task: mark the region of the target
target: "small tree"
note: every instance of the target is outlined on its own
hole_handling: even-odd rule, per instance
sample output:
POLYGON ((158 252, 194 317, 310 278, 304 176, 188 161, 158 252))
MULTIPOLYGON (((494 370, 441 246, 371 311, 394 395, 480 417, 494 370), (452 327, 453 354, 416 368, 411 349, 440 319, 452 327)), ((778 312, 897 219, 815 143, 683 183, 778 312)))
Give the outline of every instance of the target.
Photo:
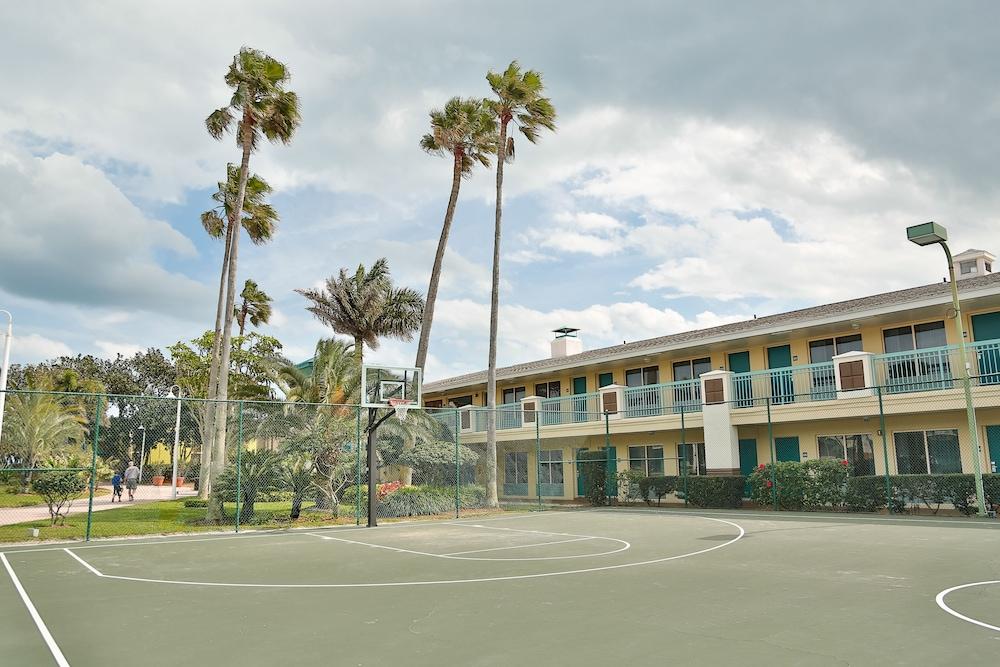
MULTIPOLYGON (((454 442, 435 440, 431 441, 419 441, 410 449, 404 450, 397 461, 399 465, 412 468, 419 482, 430 485, 448 486, 455 484, 456 464, 456 447, 454 442)), ((465 445, 458 447, 458 466, 463 477, 474 471, 481 456, 465 445)))
POLYGON ((56 525, 57 520, 62 526, 74 499, 87 488, 87 483, 79 472, 49 472, 38 474, 32 483, 32 490, 39 495, 46 501, 50 514, 51 521, 50 525, 56 525))
POLYGON ((282 490, 282 473, 280 456, 274 451, 246 451, 241 455, 239 464, 229 464, 217 480, 217 485, 213 485, 213 493, 221 502, 236 500, 238 485, 240 502, 239 519, 244 522, 250 522, 254 515, 254 506, 258 495, 275 493, 282 490))
POLYGON ((302 504, 305 495, 313 486, 314 466, 312 461, 307 455, 301 454, 287 462, 283 470, 283 484, 293 493, 290 516, 293 520, 299 518, 302 504))
POLYGON ((321 504, 330 509, 334 519, 339 517, 340 492, 352 477, 356 458, 353 440, 356 428, 354 421, 351 417, 338 414, 336 406, 327 411, 317 412, 312 419, 292 431, 284 449, 285 454, 296 454, 308 456, 312 463, 312 485, 320 495, 321 504))

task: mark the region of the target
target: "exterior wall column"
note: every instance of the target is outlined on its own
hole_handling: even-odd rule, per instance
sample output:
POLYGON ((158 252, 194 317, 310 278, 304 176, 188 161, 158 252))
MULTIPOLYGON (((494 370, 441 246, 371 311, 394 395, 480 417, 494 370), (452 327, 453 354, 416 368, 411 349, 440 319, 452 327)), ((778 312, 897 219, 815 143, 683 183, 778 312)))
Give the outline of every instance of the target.
POLYGON ((530 428, 533 432, 536 427, 536 420, 541 418, 540 413, 542 406, 542 397, 536 396, 528 396, 520 400, 521 406, 521 426, 524 428, 530 428))
POLYGON ((601 413, 608 413, 608 420, 622 419, 624 407, 624 386, 612 384, 599 389, 599 397, 600 401, 599 406, 601 413))
POLYGON ((731 419, 731 410, 733 398, 732 371, 717 370, 704 373, 700 377, 703 402, 703 423, 707 474, 719 476, 740 475, 738 432, 731 419))
POLYGON ((837 399, 876 395, 875 384, 873 375, 874 365, 874 354, 870 352, 856 351, 837 355, 832 358, 834 366, 837 395, 837 399))

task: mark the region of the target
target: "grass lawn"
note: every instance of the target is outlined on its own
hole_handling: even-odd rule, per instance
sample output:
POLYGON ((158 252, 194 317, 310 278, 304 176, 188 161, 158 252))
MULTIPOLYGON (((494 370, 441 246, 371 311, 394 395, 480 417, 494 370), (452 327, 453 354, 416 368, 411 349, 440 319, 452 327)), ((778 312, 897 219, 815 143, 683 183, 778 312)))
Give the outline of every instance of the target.
MULTIPOLYGON (((7 487, 0 487, 0 508, 15 508, 41 505, 45 505, 45 500, 36 494, 30 493, 22 494, 17 492, 17 490, 7 487)), ((95 497, 106 495, 110 492, 106 489, 99 488, 95 490, 95 497)), ((87 498, 89 491, 84 491, 78 498, 87 498)))
MULTIPOLYGON (((197 523, 205 518, 206 509, 184 507, 183 500, 168 500, 99 511, 93 513, 91 537, 116 537, 227 530, 233 530, 232 518, 236 507, 232 504, 225 505, 226 513, 231 521, 225 525, 204 525, 197 523)), ((255 504, 255 522, 246 528, 269 528, 354 523, 353 507, 350 511, 342 511, 339 520, 335 521, 325 512, 306 512, 311 503, 303 503, 303 512, 299 520, 292 522, 286 518, 290 509, 291 502, 261 502, 255 504)), ((66 518, 65 525, 51 527, 48 519, 4 526, 0 526, 0 542, 36 541, 28 535, 30 528, 40 528, 40 540, 69 539, 82 539, 86 532, 86 513, 70 515, 66 518)))

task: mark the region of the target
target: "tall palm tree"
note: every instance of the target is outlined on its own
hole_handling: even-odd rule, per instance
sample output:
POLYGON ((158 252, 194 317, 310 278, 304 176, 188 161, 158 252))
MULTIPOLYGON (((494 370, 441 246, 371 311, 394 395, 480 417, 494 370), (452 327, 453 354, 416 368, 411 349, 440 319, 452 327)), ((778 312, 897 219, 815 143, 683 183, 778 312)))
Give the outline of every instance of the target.
POLYGON ((497 145, 496 197, 493 257, 490 331, 487 391, 487 505, 498 506, 496 444, 496 365, 498 326, 503 175, 506 162, 514 158, 514 141, 507 131, 512 122, 529 142, 536 143, 541 129, 555 130, 556 111, 549 98, 542 96, 544 88, 541 74, 533 70, 523 71, 515 59, 502 74, 490 70, 486 78, 496 98, 484 101, 499 125, 499 137, 497 145))
POLYGON ((462 99, 454 96, 445 104, 444 109, 431 111, 431 133, 423 135, 420 144, 421 148, 431 154, 451 157, 453 162, 452 185, 429 282, 417 351, 415 366, 424 369, 444 256, 455 212, 462 178, 470 177, 476 163, 489 168, 491 155, 497 150, 497 138, 496 121, 482 99, 462 99))
MULTIPOLYGON (((207 234, 214 239, 226 238, 220 278, 215 321, 215 332, 209 365, 209 380, 206 397, 211 398, 216 395, 223 334, 223 319, 231 247, 234 231, 239 227, 246 231, 251 242, 256 245, 262 245, 273 237, 279 218, 277 211, 266 201, 273 189, 264 179, 255 174, 249 176, 245 186, 243 203, 237 216, 240 173, 239 168, 230 163, 227 167, 227 178, 225 182, 219 182, 217 191, 211 197, 218 205, 201 214, 201 222, 207 234), (233 223, 239 219, 240 225, 233 223)), ((210 473, 213 448, 206 442, 202 448, 201 465, 205 477, 200 486, 203 495, 207 499, 210 486, 210 473)), ((214 410, 206 410, 204 431, 214 438, 214 410)))
POLYGON ((380 338, 386 337, 409 341, 420 326, 425 300, 414 289, 394 287, 386 258, 379 258, 368 271, 361 263, 353 275, 340 268, 339 275, 328 278, 323 289, 301 289, 295 290, 313 303, 306 309, 336 332, 353 338, 355 367, 359 373, 363 364, 364 344, 373 350, 378 349, 380 338))
MULTIPOLYGON (((212 138, 221 139, 236 121, 236 141, 242 152, 233 219, 241 220, 248 180, 250 155, 263 137, 272 142, 289 143, 301 120, 297 95, 285 88, 291 76, 286 65, 259 50, 243 47, 235 57, 225 77, 225 83, 234 90, 229 104, 211 113, 206 120, 206 127, 212 138)), ((226 299, 219 358, 216 362, 217 383, 215 394, 208 397, 217 400, 214 428, 213 456, 209 479, 222 469, 226 427, 230 346, 236 289, 239 229, 234 229, 229 239, 229 254, 227 272, 226 299)))
POLYGON ((261 290, 255 281, 247 279, 240 295, 242 302, 235 312, 235 318, 238 324, 240 337, 244 335, 245 327, 248 317, 251 324, 255 327, 268 323, 272 314, 271 297, 261 290))

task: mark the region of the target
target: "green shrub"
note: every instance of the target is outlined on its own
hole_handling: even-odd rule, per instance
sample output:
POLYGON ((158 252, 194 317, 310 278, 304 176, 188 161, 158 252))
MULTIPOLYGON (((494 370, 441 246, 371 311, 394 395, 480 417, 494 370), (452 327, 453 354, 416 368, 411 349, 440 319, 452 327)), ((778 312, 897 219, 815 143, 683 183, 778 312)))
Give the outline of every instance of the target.
POLYGON ((777 492, 778 508, 784 510, 800 510, 804 508, 806 491, 806 471, 799 462, 780 462, 773 464, 760 464, 750 476, 751 494, 751 499, 762 507, 774 507, 774 492, 772 488, 772 470, 777 492))
POLYGON ((55 525, 58 521, 64 524, 66 515, 74 499, 87 488, 87 481, 83 473, 75 472, 50 472, 37 474, 31 483, 32 491, 43 497, 47 504, 50 513, 51 525, 55 525))
POLYGON ((578 466, 584 487, 584 495, 593 506, 602 506, 608 504, 607 452, 603 450, 596 451, 582 451, 578 453, 578 466))
POLYGON ((674 476, 653 476, 641 478, 638 483, 640 497, 645 500, 646 504, 651 504, 654 495, 658 506, 663 497, 678 490, 678 488, 681 483, 681 478, 674 476))
POLYGON ((804 475, 803 484, 803 509, 811 510, 824 509, 839 509, 844 505, 846 486, 849 472, 847 461, 832 459, 815 459, 801 463, 804 475))
POLYGON ((844 505, 849 512, 878 512, 885 509, 887 500, 884 483, 884 477, 864 476, 866 477, 848 477, 845 487, 844 505))
POLYGON ((619 497, 626 502, 635 502, 645 498, 642 492, 641 483, 644 478, 642 474, 637 471, 631 470, 625 470, 617 474, 617 486, 619 497))
POLYGON ((188 498, 183 501, 184 507, 191 508, 204 508, 208 507, 208 500, 196 498, 188 498))
POLYGON ((691 476, 686 479, 687 490, 686 495, 688 501, 697 507, 706 508, 738 508, 742 505, 743 495, 746 478, 742 476, 691 476))

